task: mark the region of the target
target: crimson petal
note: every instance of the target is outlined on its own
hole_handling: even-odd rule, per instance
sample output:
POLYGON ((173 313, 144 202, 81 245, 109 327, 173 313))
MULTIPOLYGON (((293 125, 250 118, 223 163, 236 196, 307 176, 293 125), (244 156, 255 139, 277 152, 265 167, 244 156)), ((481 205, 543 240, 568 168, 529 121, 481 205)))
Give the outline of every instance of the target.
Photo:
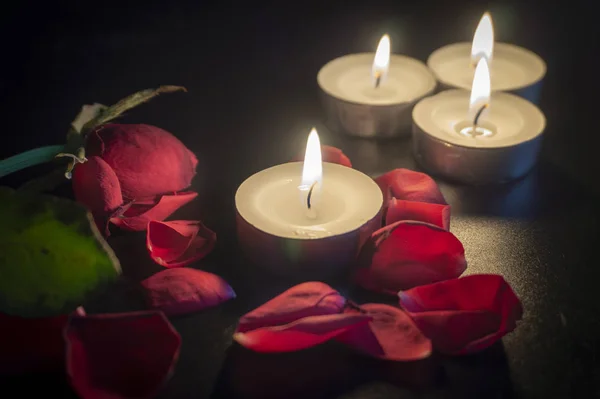
POLYGON ((419 287, 399 293, 400 303, 423 332, 440 352, 451 354, 465 354, 475 352, 488 347, 516 328, 516 323, 522 316, 522 305, 510 286, 501 275, 473 275, 419 287))
POLYGON ((359 351, 375 357, 397 361, 410 361, 423 359, 429 356, 432 351, 431 341, 425 337, 405 312, 395 307, 383 304, 365 304, 354 310, 350 309, 349 312, 358 312, 370 318, 369 322, 349 330, 338 336, 336 340, 344 343, 359 351))
MULTIPOLYGON (((427 223, 412 221, 400 221, 385 227, 375 232, 371 238, 370 245, 365 245, 362 251, 374 250, 368 267, 359 268, 355 276, 356 282, 365 288, 376 291, 395 294, 399 291, 421 285, 458 277, 463 273, 467 265, 462 244, 453 234, 439 227, 427 223)), ((369 259, 368 254, 361 257, 369 259)))
POLYGON ((429 175, 407 169, 398 168, 378 177, 375 180, 380 187, 383 193, 385 202, 389 201, 392 197, 398 199, 403 200, 441 204, 447 204, 437 184, 429 175))
POLYGON ((414 220, 429 223, 440 227, 445 230, 449 230, 450 220, 450 206, 448 205, 402 200, 398 200, 393 198, 389 201, 387 210, 385 224, 388 225, 398 221, 407 220, 414 220))
POLYGON ((150 304, 153 307, 163 311, 168 316, 180 315, 198 311, 215 306, 236 296, 232 288, 219 276, 206 272, 189 268, 163 270, 141 282, 142 286, 147 290, 150 304))
POLYGON ((166 222, 152 221, 148 222, 146 245, 151 257, 156 263, 169 268, 186 266, 204 257, 211 252, 215 245, 216 241, 216 234, 212 231, 204 226, 200 221, 182 221, 170 221, 166 222))
POLYGON ((181 339, 162 312, 148 311, 116 314, 94 315, 83 317, 71 317, 65 331, 67 346, 67 370, 72 386, 79 396, 85 399, 108 398, 146 398, 154 396, 172 372, 179 353, 181 339))
POLYGON ((109 221, 123 229, 133 231, 141 231, 146 230, 147 226, 150 221, 161 221, 167 218, 178 209, 193 200, 198 194, 194 192, 182 192, 169 195, 162 195, 158 201, 153 200, 134 202, 131 205, 121 216, 111 218, 109 221))
MULTIPOLYGON (((352 166, 350 159, 342 152, 342 150, 336 147, 325 145, 321 145, 321 151, 322 161, 327 162, 339 164, 351 168, 352 166)), ((302 154, 295 157, 292 161, 303 161, 305 154, 302 154)))

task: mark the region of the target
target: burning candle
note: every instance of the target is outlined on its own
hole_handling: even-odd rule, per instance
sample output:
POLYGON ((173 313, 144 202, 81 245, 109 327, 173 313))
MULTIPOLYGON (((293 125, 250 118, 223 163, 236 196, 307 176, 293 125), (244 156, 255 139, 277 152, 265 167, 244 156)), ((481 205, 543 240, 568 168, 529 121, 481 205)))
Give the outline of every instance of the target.
POLYGON ((490 73, 486 57, 480 57, 476 67, 471 92, 457 89, 445 91, 425 99, 416 105, 413 112, 413 148, 416 159, 423 167, 432 173, 457 181, 474 184, 483 184, 508 181, 524 176, 534 165, 537 159, 542 136, 545 126, 545 117, 537 107, 528 101, 513 94, 497 92, 491 93, 490 73))
POLYGON ((474 35, 472 43, 465 42, 452 44, 441 48, 433 52, 428 59, 427 63, 441 84, 441 88, 458 88, 469 90, 471 86, 476 65, 480 58, 486 58, 490 68, 492 91, 500 91, 511 92, 525 98, 534 103, 538 102, 543 79, 546 72, 546 64, 538 55, 524 48, 505 43, 494 43, 494 31, 490 13, 485 13, 481 19, 474 35))
POLYGON ((322 67, 317 76, 326 114, 326 123, 332 130, 344 132, 351 135, 371 138, 396 136, 409 134, 411 121, 411 111, 417 101, 433 92, 436 86, 435 78, 423 63, 415 59, 401 55, 391 54, 391 43, 388 35, 384 35, 380 41, 375 54, 371 53, 350 54, 333 60, 322 67))
POLYGON ((298 274, 306 277, 327 275, 341 270, 352 263, 358 251, 361 241, 377 228, 379 221, 378 215, 383 203, 382 193, 376 183, 368 176, 354 169, 336 164, 321 161, 320 143, 317 132, 314 128, 309 135, 304 162, 292 162, 279 165, 263 170, 251 176, 240 185, 235 196, 238 238, 245 253, 256 264, 265 266, 278 274, 298 274))

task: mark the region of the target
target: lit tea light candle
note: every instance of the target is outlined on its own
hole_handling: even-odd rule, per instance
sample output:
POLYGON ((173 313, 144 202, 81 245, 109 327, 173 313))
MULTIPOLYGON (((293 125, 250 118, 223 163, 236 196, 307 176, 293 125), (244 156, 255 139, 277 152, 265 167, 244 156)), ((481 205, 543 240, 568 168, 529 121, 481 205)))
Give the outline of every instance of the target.
POLYGON ((470 89, 476 64, 481 57, 486 58, 490 67, 491 81, 491 91, 511 92, 525 98, 534 103, 538 102, 539 96, 546 70, 546 64, 538 55, 524 48, 506 43, 494 43, 494 31, 490 13, 485 13, 481 19, 474 35, 472 43, 465 42, 452 44, 441 48, 433 52, 428 59, 427 64, 431 69, 440 83, 442 89, 453 88, 470 89))
POLYGON ((471 93, 465 90, 447 90, 418 102, 413 111, 413 148, 416 159, 428 172, 461 182, 475 184, 483 184, 509 181, 523 176, 533 167, 536 162, 546 121, 543 113, 532 103, 516 95, 501 92, 491 93, 490 74, 486 57, 481 57, 476 66, 471 93))
POLYGON ((380 221, 379 214, 383 201, 382 193, 376 183, 368 176, 354 169, 336 164, 321 161, 320 143, 317 132, 313 129, 309 136, 304 162, 290 162, 263 170, 251 176, 240 185, 235 196, 238 238, 245 253, 256 264, 263 265, 280 274, 297 274, 308 277, 332 274, 352 264, 363 239, 376 230, 380 221))
POLYGON ((433 92, 436 86, 435 79, 426 65, 415 59, 401 55, 391 54, 391 43, 388 35, 384 35, 380 41, 375 54, 371 53, 350 54, 333 60, 323 66, 316 77, 320 87, 326 114, 326 123, 332 130, 344 132, 351 135, 371 138, 400 136, 410 134, 411 112, 417 101, 433 92))

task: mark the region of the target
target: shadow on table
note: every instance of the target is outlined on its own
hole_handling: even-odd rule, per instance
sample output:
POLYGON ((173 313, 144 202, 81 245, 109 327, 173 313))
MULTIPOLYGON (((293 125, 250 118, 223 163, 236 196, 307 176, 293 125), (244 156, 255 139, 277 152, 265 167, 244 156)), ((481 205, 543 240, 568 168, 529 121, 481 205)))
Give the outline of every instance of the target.
POLYGON ((332 398, 360 391, 360 397, 369 398, 369 391, 378 397, 397 397, 405 390, 417 393, 423 398, 444 396, 454 398, 516 398, 510 380, 508 367, 502 345, 497 345, 477 355, 451 358, 436 355, 419 362, 392 362, 379 360, 359 355, 336 343, 331 343, 299 352, 275 354, 261 354, 250 351, 234 343, 230 348, 212 393, 211 398, 269 399, 274 398, 332 398))

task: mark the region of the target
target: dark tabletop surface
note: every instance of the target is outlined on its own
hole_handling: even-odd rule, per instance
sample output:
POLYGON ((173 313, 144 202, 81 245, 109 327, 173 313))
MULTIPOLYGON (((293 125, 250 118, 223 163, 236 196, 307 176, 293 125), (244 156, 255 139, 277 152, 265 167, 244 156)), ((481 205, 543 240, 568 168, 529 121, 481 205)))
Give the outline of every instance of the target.
MULTIPOLYGON (((263 2, 252 4, 188 2, 56 2, 15 2, 3 10, 1 32, 3 52, 0 79, 3 119, 1 157, 42 145, 62 143, 68 125, 83 103, 110 103, 135 91, 164 84, 185 85, 190 92, 166 95, 127 114, 123 122, 154 124, 174 133, 199 156, 199 166, 193 186, 200 198, 176 213, 175 218, 200 218, 219 235, 215 251, 195 266, 222 275, 237 291, 237 299, 216 308, 171 320, 184 341, 175 373, 160 395, 164 398, 567 398, 600 397, 600 301, 598 297, 599 267, 596 254, 600 229, 597 153, 598 129, 594 122, 597 111, 597 33, 591 29, 595 16, 585 5, 552 3, 410 2, 400 0, 371 2, 263 2), (469 41, 482 11, 492 10, 498 40, 515 43, 535 51, 547 61, 548 71, 540 105, 548 120, 539 166, 523 180, 499 186, 471 187, 439 182, 453 212, 451 229, 464 243, 469 265, 467 273, 500 273, 506 277, 522 300, 526 312, 520 326, 501 343, 477 355, 459 358, 434 357, 424 362, 404 364, 365 359, 333 344, 297 353, 268 356, 251 353, 231 342, 238 317, 294 284, 286 279, 269 276, 240 255, 235 238, 234 193, 239 184, 252 173, 285 161, 303 149, 309 128, 317 125, 323 143, 341 147, 357 169, 374 176, 396 167, 416 168, 408 140, 381 142, 350 139, 323 128, 316 82, 317 70, 330 59, 352 52, 372 51, 382 33, 390 33, 394 51, 424 60, 435 48, 457 41, 469 41)), ((144 308, 136 282, 162 268, 148 259, 142 234, 116 234, 109 241, 120 257, 125 272, 122 281, 85 304, 89 313, 135 310, 144 308)), ((2 391, 18 389, 22 398, 41 392, 52 397, 73 397, 62 375, 18 376, 3 380, 2 391)), ((373 299, 370 295, 341 283, 335 286, 359 302, 373 299)), ((4 178, 3 184, 16 185, 44 168, 36 168, 4 178)), ((58 191, 70 195, 69 184, 58 191)))

